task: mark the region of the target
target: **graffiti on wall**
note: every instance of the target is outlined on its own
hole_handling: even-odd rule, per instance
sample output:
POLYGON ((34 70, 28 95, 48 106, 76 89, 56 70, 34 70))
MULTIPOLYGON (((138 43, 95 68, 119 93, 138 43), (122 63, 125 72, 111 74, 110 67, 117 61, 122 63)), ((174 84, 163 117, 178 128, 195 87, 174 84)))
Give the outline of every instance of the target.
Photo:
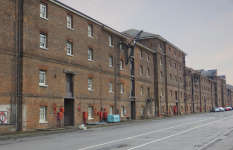
POLYGON ((2 111, 2 113, 0 110, 0 124, 5 123, 7 123, 7 112, 6 111, 2 111))

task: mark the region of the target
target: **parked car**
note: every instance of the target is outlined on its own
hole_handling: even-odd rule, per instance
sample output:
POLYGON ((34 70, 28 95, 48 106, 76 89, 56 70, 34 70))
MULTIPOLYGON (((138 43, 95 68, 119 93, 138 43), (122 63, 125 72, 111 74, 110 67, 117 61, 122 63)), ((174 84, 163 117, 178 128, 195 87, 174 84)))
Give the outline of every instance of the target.
POLYGON ((218 108, 213 108, 209 111, 212 112, 220 112, 220 109, 218 108))
POLYGON ((232 107, 226 107, 229 108, 229 111, 232 111, 232 107))
POLYGON ((219 106, 220 112, 224 112, 226 110, 224 108, 220 107, 219 106))
POLYGON ((229 107, 225 107, 225 111, 229 111, 231 109, 229 107))

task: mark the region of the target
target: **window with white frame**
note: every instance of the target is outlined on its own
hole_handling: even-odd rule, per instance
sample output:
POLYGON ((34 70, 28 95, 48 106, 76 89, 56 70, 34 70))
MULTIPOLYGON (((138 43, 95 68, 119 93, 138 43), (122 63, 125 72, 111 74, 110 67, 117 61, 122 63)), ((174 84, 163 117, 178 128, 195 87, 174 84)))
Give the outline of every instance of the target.
POLYGON ((123 61, 124 60, 120 59, 120 69, 123 70, 123 61))
POLYGON ((121 83, 120 89, 121 88, 120 90, 122 95, 123 93, 124 95, 124 83, 121 83))
POLYGON ((120 41, 120 50, 123 51, 123 48, 122 41, 120 41))
POLYGON ((144 67, 140 66, 140 75, 143 75, 143 68, 144 67))
POLYGON ((141 106, 141 116, 143 116, 143 108, 145 107, 141 106))
POLYGON ((140 87, 141 91, 140 92, 141 96, 143 96, 143 86, 140 87))
POLYGON ((162 65, 162 58, 160 56, 160 65, 162 65))
POLYGON ((172 90, 170 90, 170 97, 172 97, 172 90))
POLYGON ((113 106, 110 106, 110 115, 114 114, 113 113, 113 106))
POLYGON ((72 55, 72 43, 69 41, 67 41, 67 55, 72 55))
POLYGON ((172 75, 170 74, 169 73, 170 81, 172 80, 172 75))
POLYGON ((147 76, 150 77, 150 71, 148 67, 147 70, 147 76))
POLYGON ((142 50, 140 50, 140 58, 144 58, 142 56, 142 50))
POLYGON ((174 56, 176 56, 176 51, 174 51, 174 56))
POLYGON ((111 56, 109 56, 109 67, 113 67, 113 57, 111 56))
POLYGON ((169 49, 169 54, 171 51, 169 47, 169 49))
POLYGON ((89 61, 93 61, 93 49, 89 48, 88 49, 88 59, 89 61))
POLYGON ((39 85, 46 85, 46 71, 44 71, 40 70, 39 73, 39 85))
POLYGON ((47 18, 47 5, 42 3, 40 3, 40 17, 45 18, 47 18))
POLYGON ((147 61, 149 61, 149 53, 147 53, 147 61))
POLYGON ((92 87, 93 83, 93 78, 89 77, 88 78, 88 90, 93 90, 93 85, 92 87))
POLYGON ((163 97, 163 89, 161 89, 161 93, 160 96, 163 97))
POLYGON ((40 116, 39 123, 47 123, 46 119, 47 111, 47 107, 45 106, 40 106, 40 116))
POLYGON ((113 40, 112 36, 109 35, 109 46, 113 46, 113 40))
POLYGON ((92 115, 93 113, 93 107, 92 106, 88 106, 88 119, 93 119, 92 115))
POLYGON ((160 79, 163 79, 163 75, 161 70, 160 75, 160 79))
POLYGON ((47 35, 43 33, 40 33, 40 48, 46 48, 46 39, 47 35))
POLYGON ((171 61, 169 59, 169 66, 171 69, 171 61))
POLYGON ((73 29, 72 28, 72 16, 68 15, 67 16, 67 28, 73 29))
POLYGON ((162 49, 161 43, 159 43, 159 48, 162 49))
POLYGON ((110 81, 109 84, 109 92, 112 93, 113 91, 113 81, 110 81))
POLYGON ((124 117, 124 106, 121 106, 121 117, 124 117))
POLYGON ((89 24, 88 25, 88 35, 89 37, 93 37, 93 26, 89 24))

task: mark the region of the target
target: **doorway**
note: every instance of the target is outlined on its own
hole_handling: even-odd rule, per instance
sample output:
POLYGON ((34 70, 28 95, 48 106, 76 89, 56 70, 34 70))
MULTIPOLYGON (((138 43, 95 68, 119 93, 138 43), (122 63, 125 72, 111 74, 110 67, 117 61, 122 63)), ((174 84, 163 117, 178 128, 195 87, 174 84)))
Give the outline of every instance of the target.
POLYGON ((64 126, 74 126, 74 99, 65 99, 64 102, 64 106, 65 110, 64 115, 64 126))
POLYGON ((135 101, 131 101, 131 119, 136 119, 135 112, 135 101))

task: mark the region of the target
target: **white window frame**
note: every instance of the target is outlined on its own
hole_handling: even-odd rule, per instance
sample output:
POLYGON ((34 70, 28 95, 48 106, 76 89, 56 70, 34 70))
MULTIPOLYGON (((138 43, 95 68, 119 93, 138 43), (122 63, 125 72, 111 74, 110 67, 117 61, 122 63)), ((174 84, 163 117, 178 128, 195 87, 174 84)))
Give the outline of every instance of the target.
POLYGON ((40 34, 40 48, 46 49, 47 45, 47 42, 46 44, 47 41, 46 42, 47 39, 47 34, 41 33, 40 34))
POLYGON ((124 106, 121 106, 121 117, 124 117, 124 106))
POLYGON ((171 51, 169 47, 169 49, 169 54, 171 51))
POLYGON ((176 51, 174 51, 174 56, 176 56, 176 51))
POLYGON ((124 83, 121 83, 120 87, 121 89, 120 90, 121 94, 124 94, 124 83))
POLYGON ((46 121, 47 117, 47 106, 40 106, 39 110, 40 112, 39 119, 39 123, 48 123, 48 121, 46 121))
POLYGON ((160 42, 159 45, 159 47, 162 51, 162 47, 160 42))
POLYGON ((140 75, 143 75, 143 68, 144 67, 140 66, 140 75))
POLYGON ((109 56, 109 67, 113 67, 113 56, 109 56))
POLYGON ((88 59, 89 61, 93 61, 93 49, 89 48, 88 49, 88 59))
POLYGON ((40 3, 40 17, 43 18, 47 19, 47 5, 42 3, 40 3))
POLYGON ((143 96, 143 86, 140 87, 141 91, 140 92, 141 96, 143 96))
POLYGON ((88 25, 88 35, 89 37, 93 37, 93 25, 89 24, 88 25))
POLYGON ((109 92, 112 93, 113 93, 113 81, 109 81, 109 92))
POLYGON ((147 60, 149 63, 149 53, 147 53, 147 60))
POLYGON ((109 35, 109 46, 113 47, 113 39, 111 35, 109 35))
POLYGON ((147 70, 147 76, 150 77, 150 71, 148 67, 147 70))
POLYGON ((93 106, 88 106, 88 120, 90 120, 94 119, 93 116, 93 106))
POLYGON ((40 70, 39 73, 39 85, 42 86, 47 86, 46 83, 46 71, 40 70))
POLYGON ((161 70, 160 73, 160 79, 163 79, 163 75, 161 70))
POLYGON ((72 55, 72 42, 68 41, 67 42, 67 55, 73 56, 72 55))
POLYGON ((163 97, 163 89, 161 89, 161 91, 160 96, 163 97))
POLYGON ((169 66, 171 69, 171 61, 169 59, 169 66))
POLYGON ((124 70, 123 67, 123 61, 124 60, 120 59, 120 69, 123 70, 124 70))
POLYGON ((88 77, 88 90, 91 90, 92 92, 93 88, 93 78, 92 77, 88 77))
POLYGON ((160 57, 160 65, 162 65, 162 57, 160 57))
POLYGON ((67 28, 72 29, 72 16, 71 15, 67 15, 67 28))

